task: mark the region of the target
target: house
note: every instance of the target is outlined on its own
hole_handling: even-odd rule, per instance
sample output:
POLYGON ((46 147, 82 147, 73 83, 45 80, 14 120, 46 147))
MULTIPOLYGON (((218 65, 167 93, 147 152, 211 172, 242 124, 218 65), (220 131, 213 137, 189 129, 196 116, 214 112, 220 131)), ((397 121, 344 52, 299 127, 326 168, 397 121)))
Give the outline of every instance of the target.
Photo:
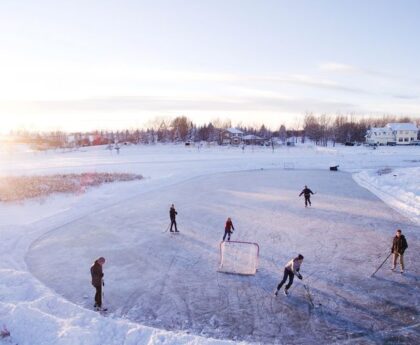
POLYGON ((391 128, 395 137, 395 142, 399 145, 407 145, 411 143, 413 141, 417 140, 418 133, 418 129, 416 125, 412 123, 389 123, 387 126, 391 128))
POLYGON ((389 145, 396 142, 395 137, 391 128, 386 126, 384 127, 373 127, 367 131, 366 140, 367 143, 371 145, 389 145))
POLYGON ((223 130, 221 133, 221 140, 222 144, 224 144, 239 145, 242 141, 242 140, 244 133, 241 131, 235 128, 230 128, 223 130))
POLYGON ((244 135, 242 138, 243 142, 247 145, 263 145, 266 140, 265 139, 258 136, 256 135, 251 134, 247 135, 244 135))
POLYGON ((408 145, 413 141, 417 140, 418 130, 417 126, 412 123, 389 123, 384 127, 379 128, 377 127, 373 127, 367 131, 366 137, 366 141, 368 144, 385 145, 408 145))

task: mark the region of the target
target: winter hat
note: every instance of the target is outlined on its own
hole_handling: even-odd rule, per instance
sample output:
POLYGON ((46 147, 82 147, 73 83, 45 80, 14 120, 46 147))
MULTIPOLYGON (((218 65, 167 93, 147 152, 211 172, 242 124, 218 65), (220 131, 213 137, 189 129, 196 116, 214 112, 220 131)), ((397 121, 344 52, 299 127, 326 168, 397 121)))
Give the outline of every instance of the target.
POLYGON ((100 257, 96 260, 99 264, 100 262, 105 263, 105 258, 104 257, 100 257))

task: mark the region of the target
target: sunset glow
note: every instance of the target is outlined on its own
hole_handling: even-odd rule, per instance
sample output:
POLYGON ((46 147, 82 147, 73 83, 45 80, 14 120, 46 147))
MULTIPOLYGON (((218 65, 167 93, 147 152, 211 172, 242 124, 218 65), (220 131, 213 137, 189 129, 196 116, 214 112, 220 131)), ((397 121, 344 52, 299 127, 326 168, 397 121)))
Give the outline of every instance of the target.
POLYGON ((307 112, 334 114, 338 113, 374 116, 386 114, 420 116, 419 50, 417 40, 420 30, 416 14, 420 9, 417 2, 407 2, 405 6, 392 2, 346 2, 337 7, 306 2, 267 1, 259 4, 252 1, 218 1, 184 4, 178 1, 136 2, 92 2, 88 7, 81 0, 65 4, 51 1, 17 3, 9 0, 0 7, 0 115, 2 119, 1 132, 24 128, 40 130, 60 129, 69 131, 114 128, 132 128, 146 125, 152 118, 185 115, 197 123, 204 123, 216 118, 231 119, 233 124, 265 124, 276 128, 281 124, 295 125, 307 112), (348 11, 357 13, 356 18, 347 18, 348 11), (399 17, 398 25, 388 26, 399 17))

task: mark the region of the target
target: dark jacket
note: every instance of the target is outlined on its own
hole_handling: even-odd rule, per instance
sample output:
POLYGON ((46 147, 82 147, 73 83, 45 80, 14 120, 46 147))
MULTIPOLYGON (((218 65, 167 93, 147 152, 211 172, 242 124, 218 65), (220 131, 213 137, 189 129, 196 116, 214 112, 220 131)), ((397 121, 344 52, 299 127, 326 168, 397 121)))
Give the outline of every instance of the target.
POLYGON ((404 252, 408 247, 407 242, 404 235, 400 235, 400 237, 395 236, 393 240, 392 249, 391 247, 391 252, 394 253, 404 254, 404 252))
POLYGON ((231 229, 235 230, 234 229, 234 227, 232 221, 228 220, 227 222, 226 220, 225 231, 230 232, 231 232, 231 229))
POLYGON ((170 210, 169 215, 170 213, 170 218, 171 220, 175 220, 175 218, 177 214, 177 213, 174 207, 171 207, 170 210))
POLYGON ((102 280, 104 275, 103 273, 102 266, 98 263, 97 259, 91 267, 91 269, 92 285, 96 287, 100 287, 102 284, 102 280))
POLYGON ((308 188, 304 188, 300 194, 299 195, 300 197, 303 193, 305 197, 310 196, 310 194, 315 194, 308 188))

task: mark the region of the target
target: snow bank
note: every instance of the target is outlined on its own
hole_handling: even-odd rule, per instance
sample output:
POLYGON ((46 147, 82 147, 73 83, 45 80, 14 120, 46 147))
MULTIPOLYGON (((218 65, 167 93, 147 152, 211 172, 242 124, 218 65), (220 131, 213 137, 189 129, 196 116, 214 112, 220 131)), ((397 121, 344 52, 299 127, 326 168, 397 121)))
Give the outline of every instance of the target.
POLYGON ((420 167, 412 167, 414 168, 381 169, 367 170, 354 174, 353 177, 356 182, 376 195, 386 203, 396 210, 410 219, 416 224, 420 226, 420 167))

